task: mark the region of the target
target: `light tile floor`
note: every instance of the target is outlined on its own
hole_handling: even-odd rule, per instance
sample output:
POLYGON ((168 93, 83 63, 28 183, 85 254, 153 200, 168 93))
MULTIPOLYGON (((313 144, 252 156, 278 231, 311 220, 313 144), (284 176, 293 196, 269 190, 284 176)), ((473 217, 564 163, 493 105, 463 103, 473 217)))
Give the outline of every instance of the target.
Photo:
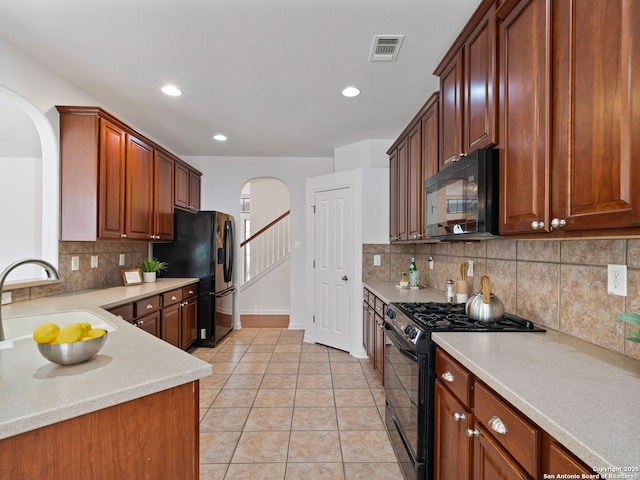
POLYGON ((303 343, 303 331, 274 328, 246 328, 231 332, 215 349, 198 348, 192 354, 213 364, 213 375, 200 381, 200 480, 284 479, 343 480, 367 479, 401 480, 402 476, 384 428, 384 391, 377 375, 367 360, 358 360, 344 352, 319 345, 303 343))

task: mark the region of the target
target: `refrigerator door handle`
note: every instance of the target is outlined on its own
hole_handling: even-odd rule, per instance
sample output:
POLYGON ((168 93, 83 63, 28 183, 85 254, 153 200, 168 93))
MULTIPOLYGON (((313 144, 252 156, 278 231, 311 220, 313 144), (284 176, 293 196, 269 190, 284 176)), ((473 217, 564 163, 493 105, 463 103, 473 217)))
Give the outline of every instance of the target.
POLYGON ((233 233, 231 221, 227 220, 226 219, 224 229, 224 270, 223 268, 225 282, 231 282, 232 278, 233 266, 233 233))

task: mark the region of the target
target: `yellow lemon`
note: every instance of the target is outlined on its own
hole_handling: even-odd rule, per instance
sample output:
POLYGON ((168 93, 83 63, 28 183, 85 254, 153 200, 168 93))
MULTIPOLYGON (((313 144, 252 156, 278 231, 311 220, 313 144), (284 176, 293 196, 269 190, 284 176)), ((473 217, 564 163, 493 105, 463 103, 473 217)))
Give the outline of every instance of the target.
POLYGON ((84 335, 83 329, 81 325, 76 323, 77 324, 72 324, 65 327, 61 330, 56 339, 56 342, 61 344, 66 343, 71 343, 79 341, 84 335))
POLYGON ((37 343, 41 343, 46 344, 55 341, 60 331, 59 326, 54 323, 44 323, 36 328, 33 334, 33 338, 37 343))
POLYGON ((83 339, 83 340, 87 340, 100 337, 106 334, 106 331, 102 329, 92 329, 87 332, 87 333, 83 339))
POLYGON ((90 323, 86 322, 82 322, 78 324, 82 327, 83 331, 83 335, 86 336, 88 331, 90 331, 92 327, 90 323))

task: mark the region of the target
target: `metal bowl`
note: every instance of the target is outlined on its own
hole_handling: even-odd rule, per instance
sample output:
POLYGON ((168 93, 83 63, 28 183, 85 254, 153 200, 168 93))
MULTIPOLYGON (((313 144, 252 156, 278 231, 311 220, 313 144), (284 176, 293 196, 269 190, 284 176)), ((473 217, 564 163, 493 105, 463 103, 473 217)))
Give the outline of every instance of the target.
POLYGON ((101 349, 105 343, 107 338, 107 332, 105 335, 89 340, 70 343, 58 344, 38 344, 38 350, 47 360, 60 365, 72 365, 84 362, 94 357, 101 349))

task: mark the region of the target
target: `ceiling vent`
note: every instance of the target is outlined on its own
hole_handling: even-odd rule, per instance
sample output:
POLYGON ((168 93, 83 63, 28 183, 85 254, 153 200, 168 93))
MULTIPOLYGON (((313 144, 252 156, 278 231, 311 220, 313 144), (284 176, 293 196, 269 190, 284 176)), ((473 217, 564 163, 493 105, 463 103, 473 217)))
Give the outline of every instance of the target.
POLYGON ((373 41, 372 47, 369 59, 370 62, 395 62, 400 48, 404 39, 404 35, 375 35, 373 41))

